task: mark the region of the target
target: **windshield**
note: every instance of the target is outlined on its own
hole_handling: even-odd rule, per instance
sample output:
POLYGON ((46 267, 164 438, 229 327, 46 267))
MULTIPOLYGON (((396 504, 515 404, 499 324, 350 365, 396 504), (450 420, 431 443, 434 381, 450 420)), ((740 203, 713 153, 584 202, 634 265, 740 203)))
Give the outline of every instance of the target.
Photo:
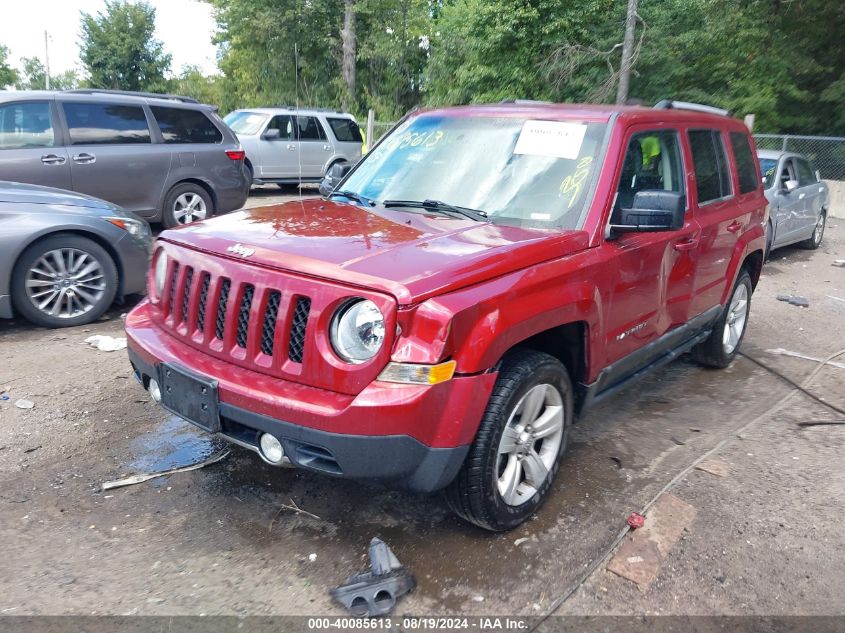
POLYGON ((235 111, 228 114, 224 119, 225 123, 237 134, 252 135, 258 132, 269 115, 263 113, 244 111, 235 111))
POLYGON ((761 171, 763 175, 763 179, 764 189, 769 189, 774 184, 775 174, 778 162, 776 159, 767 159, 761 158, 759 162, 760 162, 761 171))
POLYGON ((422 115, 404 123, 372 151, 343 184, 341 188, 378 202, 436 200, 450 205, 481 211, 494 223, 549 227, 578 228, 583 222, 592 178, 601 162, 600 155, 606 124, 575 121, 547 121, 506 118, 422 115))

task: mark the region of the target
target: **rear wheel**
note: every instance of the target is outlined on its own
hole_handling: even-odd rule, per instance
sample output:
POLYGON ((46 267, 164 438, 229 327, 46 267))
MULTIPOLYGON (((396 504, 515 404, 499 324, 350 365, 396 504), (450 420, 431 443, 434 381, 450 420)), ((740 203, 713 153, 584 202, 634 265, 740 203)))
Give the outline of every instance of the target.
POLYGON ((517 526, 533 515, 545 500, 558 469, 560 456, 565 449, 573 416, 573 400, 571 383, 565 368, 558 360, 546 354, 529 350, 516 349, 506 355, 475 440, 458 475, 446 491, 447 502, 459 516, 483 528, 493 531, 509 530, 517 526))
POLYGON ((170 228, 205 219, 213 214, 213 206, 211 198, 206 190, 200 185, 193 183, 184 183, 175 186, 168 193, 165 199, 162 221, 166 228, 170 228))
POLYGON ((710 336, 691 350, 693 358, 702 365, 717 368, 727 367, 733 360, 737 354, 746 330, 750 308, 752 289, 750 274, 743 268, 736 282, 732 294, 719 319, 714 326, 710 336))
POLYGON ((770 219, 766 224, 765 233, 765 242, 764 263, 768 258, 772 250, 773 238, 773 229, 772 224, 770 219))
POLYGON ((814 250, 818 249, 822 241, 823 236, 826 224, 826 211, 822 210, 817 219, 812 236, 808 239, 800 243, 802 247, 810 250, 814 250))
POLYGON ((37 242, 25 250, 15 265, 12 278, 12 298, 15 309, 31 322, 41 326, 54 328, 80 325, 92 322, 101 316, 111 304, 116 294, 118 285, 118 273, 114 262, 109 254, 99 244, 82 236, 67 234, 58 234, 37 242))

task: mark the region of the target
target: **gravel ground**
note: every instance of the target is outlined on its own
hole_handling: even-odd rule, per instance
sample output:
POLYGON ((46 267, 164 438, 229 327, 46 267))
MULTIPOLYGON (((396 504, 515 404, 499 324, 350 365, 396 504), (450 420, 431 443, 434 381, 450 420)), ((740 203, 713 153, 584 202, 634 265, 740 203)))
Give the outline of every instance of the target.
MULTIPOLYGON (((382 536, 417 577, 419 588, 401 602, 402 613, 546 614, 569 587, 580 587, 557 611, 566 614, 746 614, 842 614, 845 609, 845 538, 838 513, 845 504, 845 426, 797 427, 797 421, 837 417, 802 395, 737 438, 735 431, 765 411, 791 387, 744 357, 724 371, 704 371, 684 357, 590 412, 579 424, 550 499, 535 520, 504 536, 484 533, 453 518, 437 495, 420 497, 373 489, 304 472, 270 467, 237 446, 218 464, 103 493, 100 484, 118 477, 193 463, 221 450, 218 443, 153 405, 132 378, 124 352, 99 352, 83 343, 90 334, 121 335, 123 306, 89 327, 48 331, 15 320, 0 324, 0 386, 11 398, 0 405, 0 538, 5 545, 0 580, 0 614, 341 614, 326 592, 362 566, 369 538, 382 536), (715 456, 731 465, 725 478, 693 470, 671 492, 696 508, 697 516, 668 556, 655 582, 645 591, 599 567, 582 585, 577 584, 593 562, 603 557, 631 510, 638 510, 686 466, 727 437, 731 439, 715 456), (22 397, 35 403, 31 410, 13 406, 22 397), (290 509, 295 505, 318 519, 290 509)), ((818 252, 787 248, 775 252, 754 295, 750 327, 742 350, 800 382, 816 367, 812 361, 770 354, 767 349, 784 348, 819 358, 845 346, 845 302, 828 297, 845 298, 845 270, 831 265, 845 256, 845 221, 834 220, 818 252), (800 308, 775 300, 778 293, 805 295, 811 307, 800 308)), ((844 369, 827 366, 809 388, 818 395, 845 407, 844 369)), ((265 186, 249 202, 276 201, 277 191, 265 186)))

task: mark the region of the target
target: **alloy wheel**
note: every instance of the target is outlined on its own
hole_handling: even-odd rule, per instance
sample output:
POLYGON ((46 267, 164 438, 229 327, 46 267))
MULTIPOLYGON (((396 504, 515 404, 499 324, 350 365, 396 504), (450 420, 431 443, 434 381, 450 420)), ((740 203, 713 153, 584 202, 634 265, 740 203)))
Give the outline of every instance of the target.
POLYGON ((184 224, 205 219, 207 216, 207 207, 205 202, 199 194, 190 192, 186 192, 178 196, 174 202, 173 209, 173 216, 178 224, 184 224))
POLYGON ((101 263, 89 253, 76 248, 62 248, 49 251, 37 259, 27 272, 25 278, 26 295, 34 307, 42 313, 58 318, 69 319, 89 312, 100 302, 106 290, 106 280, 101 263))
POLYGON ((815 226, 813 236, 813 243, 817 245, 822 241, 823 234, 825 227, 825 214, 821 212, 815 226))
POLYGON ((518 506, 531 499, 544 482, 557 459, 564 430, 564 407, 560 392, 552 384, 540 384, 529 390, 519 401, 511 412, 499 443, 495 481, 500 496, 507 505, 518 506))
POLYGON ((747 318, 748 312, 748 291, 745 284, 739 284, 736 288, 731 300, 723 332, 723 343, 725 354, 731 354, 735 350, 742 336, 747 318))

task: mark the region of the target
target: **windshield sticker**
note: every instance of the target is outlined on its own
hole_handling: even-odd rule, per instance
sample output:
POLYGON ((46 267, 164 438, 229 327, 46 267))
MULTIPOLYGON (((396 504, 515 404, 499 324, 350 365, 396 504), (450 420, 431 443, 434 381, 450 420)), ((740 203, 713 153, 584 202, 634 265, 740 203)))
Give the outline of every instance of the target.
POLYGON ((585 124, 555 121, 526 120, 524 124, 513 153, 519 155, 526 155, 543 156, 574 160, 578 157, 587 127, 585 124))

